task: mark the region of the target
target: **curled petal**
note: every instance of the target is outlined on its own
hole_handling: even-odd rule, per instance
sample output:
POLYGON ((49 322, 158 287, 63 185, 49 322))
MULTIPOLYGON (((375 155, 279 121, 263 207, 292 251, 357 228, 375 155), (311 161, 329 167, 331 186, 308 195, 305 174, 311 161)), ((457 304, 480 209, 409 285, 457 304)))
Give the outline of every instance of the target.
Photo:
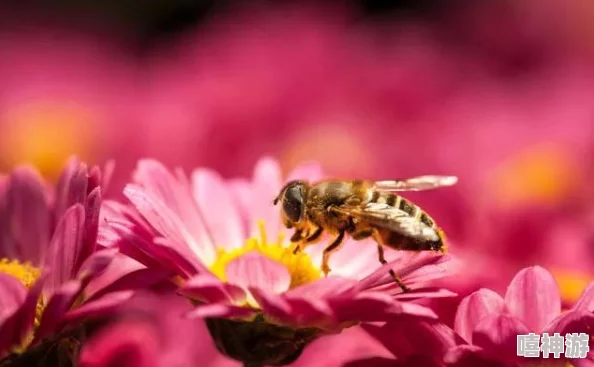
POLYGON ((104 317, 118 309, 118 307, 128 300, 134 295, 134 291, 120 291, 107 294, 100 298, 86 303, 65 314, 63 321, 63 323, 67 323, 74 324, 97 317, 104 317))
POLYGON ((284 321, 286 320, 290 320, 290 314, 292 309, 290 304, 285 297, 274 293, 268 290, 251 287, 249 290, 252 296, 265 313, 275 319, 284 321))
POLYGON ((594 314, 588 310, 582 309, 574 309, 564 313, 555 319, 546 329, 549 334, 558 333, 564 335, 567 333, 586 333, 592 335, 592 330, 594 330, 594 314))
POLYGON ((508 361, 513 361, 517 359, 517 336, 527 334, 530 332, 529 328, 521 321, 517 318, 511 315, 503 314, 498 315, 492 315, 484 317, 475 330, 472 337, 474 344, 483 348, 488 355, 501 360, 508 361))
POLYGON ((26 296, 26 288, 16 279, 6 274, 0 273, 0 323, 15 312, 22 304, 26 296))
POLYGON ((361 327, 377 340, 381 342, 392 354, 398 358, 406 358, 418 354, 423 354, 441 359, 448 349, 455 347, 459 340, 453 330, 443 324, 429 322, 412 318, 401 318, 390 321, 383 326, 379 327, 373 325, 365 324, 361 327))
POLYGON ((242 287, 247 290, 251 287, 270 290, 275 293, 281 293, 288 289, 291 281, 289 272, 285 266, 280 263, 275 261, 256 252, 249 252, 235 259, 228 264, 225 270, 228 282, 242 287))
POLYGON ((301 327, 315 326, 324 327, 328 325, 332 325, 336 323, 336 319, 334 311, 325 300, 315 299, 295 298, 293 299, 285 299, 291 308, 290 321, 288 323, 301 327))
POLYGON ((454 326, 457 333, 468 342, 472 344, 472 335, 474 330, 485 317, 492 315, 498 315, 503 313, 505 309, 505 304, 503 299, 496 293, 488 289, 482 289, 466 297, 461 301, 456 314, 454 326))
POLYGON ((207 303, 229 303, 240 302, 246 299, 246 294, 240 287, 222 282, 222 281, 214 276, 207 274, 198 274, 187 281, 180 290, 181 294, 190 298, 198 300, 207 303))
POLYGON ((208 305, 199 306, 193 310, 189 312, 186 316, 191 319, 196 318, 243 318, 250 317, 255 315, 257 311, 249 308, 242 307, 223 304, 206 304, 208 305))
POLYGON ((83 262, 87 260, 90 255, 95 251, 97 242, 99 223, 99 216, 102 198, 101 193, 101 188, 97 187, 88 196, 85 205, 85 221, 83 237, 81 245, 80 252, 77 257, 77 261, 73 268, 79 269, 83 262))
POLYGON ((514 278, 511 282, 505 296, 505 300, 508 310, 514 315, 523 320, 530 330, 537 332, 541 332, 554 318, 558 316, 561 310, 561 300, 558 287, 553 277, 548 271, 541 267, 536 266, 521 270, 514 278))

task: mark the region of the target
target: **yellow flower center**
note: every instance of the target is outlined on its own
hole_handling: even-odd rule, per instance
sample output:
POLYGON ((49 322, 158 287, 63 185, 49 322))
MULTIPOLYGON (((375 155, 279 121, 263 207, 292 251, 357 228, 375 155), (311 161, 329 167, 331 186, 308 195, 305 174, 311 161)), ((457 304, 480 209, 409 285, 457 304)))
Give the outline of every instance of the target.
POLYGON ((63 168, 64 161, 72 154, 76 154, 82 158, 88 157, 92 152, 91 123, 89 114, 78 106, 62 102, 58 103, 43 101, 32 101, 6 110, 0 117, 0 121, 3 125, 3 132, 0 138, 1 155, 0 160, 0 165, 9 168, 24 162, 30 163, 39 169, 43 176, 54 178, 59 175, 63 168))
POLYGON ((259 223, 260 234, 259 238, 252 238, 248 239, 243 248, 229 250, 223 249, 219 249, 217 258, 210 268, 213 273, 222 280, 226 281, 226 266, 232 261, 249 252, 255 251, 271 259, 284 265, 287 269, 291 277, 290 288, 309 283, 321 278, 322 272, 318 267, 314 266, 309 255, 303 252, 294 255, 292 246, 284 246, 282 232, 276 242, 268 242, 263 222, 259 223))
POLYGON ((17 260, 11 260, 3 257, 0 261, 0 273, 3 273, 9 275, 18 280, 27 288, 30 288, 40 275, 40 270, 28 263, 22 263, 17 260))
POLYGON ((590 282, 594 280, 594 278, 590 275, 579 272, 575 272, 564 270, 552 270, 552 274, 556 280, 559 287, 562 300, 567 302, 573 305, 580 298, 583 292, 590 282))
MULTIPOLYGON (((13 260, 5 258, 0 258, 0 272, 8 275, 18 280, 28 289, 33 285, 40 275, 40 270, 27 262, 23 263, 17 260, 13 260)), ((37 303, 34 323, 34 327, 37 328, 40 322, 44 306, 43 300, 40 298, 37 303)), ((32 341, 33 339, 33 332, 23 341, 22 345, 13 348, 12 352, 19 353, 23 352, 32 341)))
POLYGON ((520 204, 541 203, 551 204, 563 200, 576 186, 580 182, 579 171, 576 165, 574 157, 561 147, 547 144, 531 147, 502 163, 495 172, 490 188, 499 204, 503 206, 516 206, 520 204))

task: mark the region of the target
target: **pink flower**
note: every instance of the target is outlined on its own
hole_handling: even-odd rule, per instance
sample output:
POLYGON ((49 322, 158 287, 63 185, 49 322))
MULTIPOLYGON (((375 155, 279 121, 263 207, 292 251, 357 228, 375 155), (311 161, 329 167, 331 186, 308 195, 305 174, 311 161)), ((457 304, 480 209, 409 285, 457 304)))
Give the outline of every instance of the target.
POLYGON ((182 298, 173 295, 139 294, 121 307, 113 320, 100 328, 84 345, 81 351, 80 367, 114 367, 118 366, 139 367, 187 367, 200 365, 209 366, 239 366, 239 363, 226 359, 217 350, 202 319, 188 320, 183 317, 193 306, 182 298))
MULTIPOLYGON (((100 241, 107 245, 118 245, 122 251, 150 268, 170 271, 179 285, 179 292, 195 302, 197 306, 188 316, 210 319, 209 327, 218 333, 217 343, 231 356, 240 360, 249 357, 261 362, 289 362, 297 356, 301 348, 291 349, 297 339, 303 345, 324 333, 335 332, 359 322, 385 321, 405 315, 430 319, 436 315, 415 301, 429 297, 451 296, 450 292, 429 287, 427 282, 446 275, 448 256, 423 253, 389 252, 387 266, 379 266, 376 246, 371 243, 347 241, 344 246, 331 260, 332 275, 324 279, 320 269, 323 246, 312 246, 303 253, 294 256, 287 239, 290 235, 281 226, 279 209, 272 204, 284 181, 276 161, 265 157, 256 165, 252 180, 224 180, 214 171, 203 168, 196 169, 188 181, 179 170, 174 176, 156 161, 142 160, 134 175, 134 183, 126 186, 125 193, 137 211, 109 202, 111 215, 106 216, 111 228, 100 241), (264 348, 247 353, 241 349, 241 341, 261 338, 262 345, 273 342, 290 350, 273 352, 264 348), (404 294, 388 275, 389 267, 413 290, 404 294), (285 339, 278 337, 280 330, 284 330, 285 339), (272 330, 276 330, 276 336, 271 336, 272 330), (254 331, 255 324, 262 326, 254 331)), ((316 164, 308 164, 296 168, 287 178, 319 179, 322 173, 316 164)))
MULTIPOLYGON (((193 367, 199 365, 210 367, 238 367, 242 364, 225 356, 218 351, 203 320, 199 319, 187 319, 182 316, 192 309, 192 305, 183 299, 172 295, 139 294, 124 305, 118 313, 117 317, 100 328, 85 344, 81 352, 80 361, 81 367, 114 367, 118 366, 141 367, 193 367)), ((352 327, 339 334, 321 337, 309 345, 291 367, 323 366, 330 367, 339 367, 354 358, 362 358, 375 355, 390 355, 378 341, 370 337, 361 327, 352 327)))
MULTIPOLYGON (((567 333, 587 333, 591 337, 594 324, 594 307, 592 303, 594 284, 590 285, 576 305, 567 311, 562 311, 559 290, 551 274, 543 268, 537 266, 521 270, 511 282, 504 298, 487 289, 482 289, 465 298, 459 306, 455 322, 455 331, 468 343, 454 347, 448 351, 445 360, 448 364, 459 366, 494 365, 501 366, 514 366, 518 363, 526 363, 526 359, 517 356, 517 335, 532 333, 541 334, 546 331, 550 335, 557 332, 563 336, 567 333)), ((580 361, 569 361, 577 365, 580 361)))
POLYGON ((24 348, 41 341, 70 324, 74 324, 90 316, 102 313, 130 295, 127 291, 116 292, 124 287, 115 281, 127 274, 131 267, 125 267, 114 273, 112 261, 116 264, 133 261, 117 255, 113 249, 98 249, 96 244, 102 188, 109 179, 111 167, 102 172, 96 166, 88 171, 87 166, 72 158, 63 172, 55 189, 50 189, 35 170, 29 167, 19 167, 8 176, 0 179, 0 279, 3 305, 0 322, 0 357, 11 351, 22 352, 24 348))

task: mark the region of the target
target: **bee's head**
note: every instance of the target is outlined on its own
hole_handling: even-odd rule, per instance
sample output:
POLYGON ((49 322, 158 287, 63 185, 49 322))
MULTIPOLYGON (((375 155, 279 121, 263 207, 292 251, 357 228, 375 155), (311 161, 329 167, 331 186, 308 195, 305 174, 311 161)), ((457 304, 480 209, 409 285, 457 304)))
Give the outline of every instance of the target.
POLYGON ((287 228, 291 228, 303 219, 306 193, 307 192, 308 184, 303 181, 295 180, 287 183, 281 190, 279 195, 274 199, 274 206, 281 202, 281 212, 283 223, 287 228))

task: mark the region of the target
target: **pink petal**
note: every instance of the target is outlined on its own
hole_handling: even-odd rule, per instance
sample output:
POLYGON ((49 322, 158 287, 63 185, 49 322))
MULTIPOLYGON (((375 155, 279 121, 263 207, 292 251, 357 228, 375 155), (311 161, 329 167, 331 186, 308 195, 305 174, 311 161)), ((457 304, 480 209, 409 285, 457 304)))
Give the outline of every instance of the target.
POLYGON ((240 215, 243 232, 247 236, 250 223, 249 219, 251 211, 251 203, 253 200, 252 187, 249 181, 242 179, 229 179, 227 183, 228 190, 240 215))
MULTIPOLYGON (((151 225, 160 233, 165 237, 176 243, 183 244, 187 246, 194 254, 200 258, 203 263, 210 264, 216 258, 216 250, 210 239, 197 241, 188 230, 176 212, 158 197, 139 187, 134 185, 127 185, 124 191, 124 195, 133 203, 136 208, 151 225)), ((190 197, 186 200, 192 200, 190 197)))
POLYGON ((71 311, 67 312, 62 320, 62 324, 76 324, 94 318, 105 317, 117 310, 119 306, 120 306, 134 295, 134 291, 120 291, 107 294, 100 298, 93 301, 87 302, 71 311))
POLYGON ((247 295, 242 289, 234 285, 225 283, 219 279, 212 275, 206 274, 198 274, 187 281, 181 288, 179 292, 183 295, 206 303, 231 303, 244 301, 247 295))
POLYGON ((356 295, 355 287, 357 283, 355 280, 346 278, 331 276, 320 279, 314 282, 305 284, 294 288, 286 292, 286 297, 292 297, 315 298, 320 299, 335 296, 347 295, 348 297, 356 295))
POLYGON ((497 315, 502 314, 505 310, 505 303, 501 296, 494 292, 488 289, 481 289, 462 299, 458 308, 454 324, 455 329, 458 334, 464 338, 467 342, 472 343, 472 335, 474 330, 485 317, 492 315, 497 315))
POLYGON ((63 320, 63 318, 66 313, 73 305, 81 291, 81 283, 76 280, 71 280, 52 293, 44 309, 40 324, 35 334, 35 342, 44 338, 49 334, 55 332, 63 320))
POLYGON ((591 335, 593 334, 591 330, 594 330, 594 314, 588 310, 582 309, 575 309, 564 313, 555 319, 544 331, 550 334, 557 333, 564 335, 567 333, 586 333, 591 335))
POLYGON ((242 255, 234 260, 227 265, 225 270, 228 282, 240 286, 247 290, 251 287, 269 290, 275 293, 281 293, 288 289, 291 281, 290 275, 286 267, 280 263, 273 260, 254 251, 242 255))
POLYGON ((381 327, 367 324, 363 324, 362 328, 377 340, 381 342, 392 354, 400 359, 419 353, 441 358, 449 349, 457 345, 458 339, 453 330, 443 324, 433 324, 422 320, 406 318, 401 318, 390 321, 381 327))
POLYGON ((475 367, 479 366, 484 367, 508 367, 496 359, 488 356, 483 349, 477 346, 469 345, 460 345, 449 350, 444 357, 444 361, 448 366, 461 367, 475 367))
POLYGON ((116 254, 109 263, 100 276, 93 277, 85 288, 85 295, 87 300, 93 299, 106 293, 116 291, 128 289, 142 289, 163 280, 168 279, 172 274, 168 271, 163 271, 159 269, 148 269, 143 265, 136 261, 122 254, 116 254))
POLYGON ((20 292, 26 293, 25 288, 17 281, 18 284, 9 285, 8 283, 16 280, 11 277, 0 273, 0 287, 2 287, 1 301, 2 305, 2 315, 0 319, 0 357, 12 346, 19 345, 32 330, 36 311, 37 302, 40 296, 45 277, 41 276, 35 284, 31 288, 24 298, 15 309, 14 302, 18 302, 21 297, 20 292), (10 291, 6 288, 21 287, 21 289, 10 291), (12 309, 14 311, 10 314, 7 313, 12 309))
POLYGON ((215 249, 204 222, 203 218, 192 197, 192 191, 189 185, 181 179, 173 176, 160 162, 149 159, 144 159, 139 161, 137 168, 134 174, 134 181, 146 189, 155 202, 156 200, 168 209, 168 216, 176 216, 175 221, 179 231, 183 232, 183 237, 194 251, 204 257, 204 262, 208 264, 214 259, 214 253, 215 249), (201 249, 194 248, 196 242, 201 249), (185 238, 186 236, 191 237, 192 240, 185 238))
MULTIPOLYGON (((0 256, 19 259, 38 265, 43 261, 50 236, 50 215, 47 196, 40 175, 30 167, 22 167, 15 169, 7 184, 5 213, 0 213, 0 228, 3 232, 0 236, 0 256)), ((0 206, 0 211, 4 210, 0 206)))
POLYGON ((192 189, 194 198, 198 207, 202 214, 207 227, 217 247, 230 248, 240 248, 243 244, 245 237, 242 221, 239 210, 233 201, 230 191, 221 177, 214 171, 207 169, 196 169, 192 175, 192 189))
POLYGON ((156 258, 162 261, 167 261, 173 268, 177 270, 179 274, 186 277, 190 277, 201 271, 206 272, 207 270, 204 265, 200 263, 186 247, 178 244, 166 238, 154 238, 153 247, 157 255, 156 258))
POLYGON ((540 332, 561 312, 561 300, 558 287, 553 277, 548 271, 541 267, 536 266, 521 270, 514 278, 511 282, 505 296, 505 300, 508 310, 514 315, 523 320, 530 330, 534 332, 540 332))
POLYGON ((281 222, 279 208, 273 205, 274 198, 279 194, 282 184, 282 176, 280 167, 277 161, 268 157, 259 160, 256 165, 254 170, 252 188, 252 198, 250 204, 250 226, 249 237, 258 236, 260 231, 258 225, 259 221, 265 221, 268 238, 273 239, 277 239, 281 229, 281 222))
POLYGON ((68 161, 65 169, 60 177, 56 189, 55 217, 59 218, 65 213, 67 209, 76 204, 84 204, 87 196, 88 176, 87 166, 79 161, 76 157, 72 157, 68 161))
POLYGON ((76 274, 77 279, 81 280, 85 285, 91 280, 105 271, 111 263, 118 252, 117 249, 109 248, 111 249, 103 249, 93 253, 82 265, 77 275, 76 274))
MULTIPOLYGON (((307 346, 300 357, 293 363, 289 365, 292 367, 303 367, 318 366, 323 363, 324 366, 343 366, 346 362, 361 358, 380 356, 385 357, 391 357, 389 352, 376 340, 370 337, 361 327, 353 326, 344 330, 340 333, 321 337, 307 346)), ((394 362, 393 356, 390 361, 394 362)))
POLYGON ((99 216, 102 198, 101 195, 101 189, 97 186, 88 196, 85 205, 85 218, 84 235, 81 246, 80 252, 78 255, 77 262, 74 267, 75 269, 79 269, 83 262, 96 250, 99 222, 99 216))
POLYGON ((16 311, 23 303, 26 297, 27 291, 20 281, 4 273, 0 273, 0 324, 9 317, 16 312, 16 311))
POLYGON ((84 344, 80 357, 80 367, 112 367, 119 366, 142 367, 154 367, 159 366, 159 353, 161 349, 159 337, 157 330, 150 323, 135 321, 125 321, 107 327, 101 330, 92 338, 84 344))
POLYGON ((322 166, 317 162, 307 162, 299 165, 292 170, 287 176, 286 181, 299 180, 304 180, 310 182, 315 182, 320 180, 324 177, 323 172, 322 166))
POLYGON ((268 290, 251 287, 249 290, 251 294, 258 304, 267 315, 273 319, 278 320, 289 320, 291 311, 292 311, 291 306, 287 299, 281 295, 272 292, 268 290))
POLYGON ((51 293, 63 284, 74 277, 75 272, 74 266, 76 263, 81 250, 85 215, 84 208, 81 204, 75 204, 64 213, 55 231, 48 250, 48 254, 45 264, 46 268, 51 269, 50 276, 47 281, 45 293, 51 293))
POLYGON ((583 292, 582 295, 576 304, 573 308, 574 309, 582 309, 587 310, 591 312, 594 312, 594 282, 591 282, 586 288, 583 292))
POLYGON ((531 331, 521 320, 511 315, 501 314, 487 316, 481 320, 479 324, 475 329, 472 337, 474 345, 482 347, 489 356, 506 361, 513 361, 517 359, 517 336, 527 334, 531 331))
POLYGON ((325 300, 313 298, 306 299, 304 298, 285 298, 286 301, 291 309, 291 311, 286 320, 281 320, 288 324, 298 327, 318 327, 322 328, 329 327, 338 323, 335 313, 331 306, 325 300))
POLYGON ((256 314, 256 311, 248 308, 236 306, 221 304, 209 304, 207 305, 199 306, 192 311, 187 314, 187 317, 191 319, 196 318, 243 318, 250 317, 256 314))

